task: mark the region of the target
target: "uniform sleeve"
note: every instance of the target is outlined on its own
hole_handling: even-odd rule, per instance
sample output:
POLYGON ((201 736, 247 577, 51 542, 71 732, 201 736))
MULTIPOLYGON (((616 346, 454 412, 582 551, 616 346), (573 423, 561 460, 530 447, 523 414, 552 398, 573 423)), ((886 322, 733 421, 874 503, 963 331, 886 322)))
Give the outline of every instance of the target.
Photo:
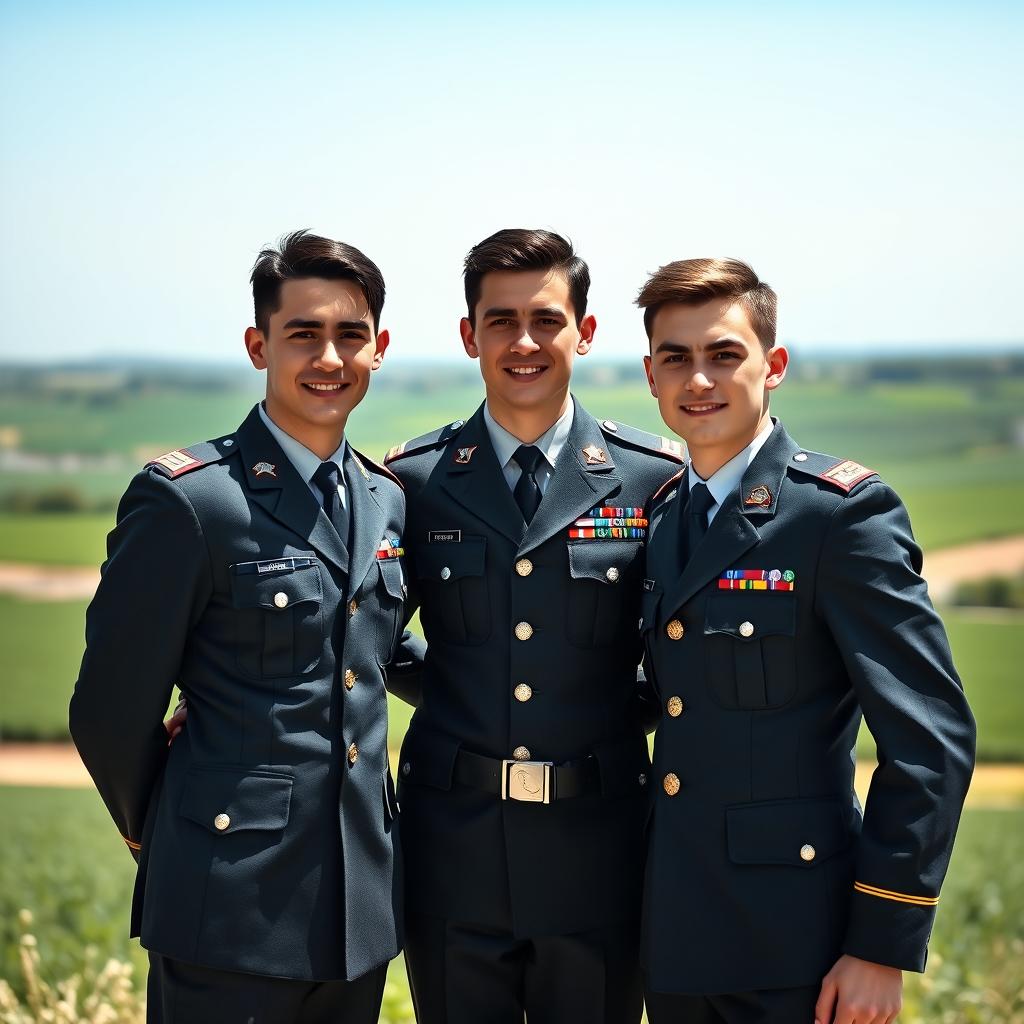
POLYGON ((874 480, 844 500, 834 514, 819 567, 818 604, 839 649, 867 723, 877 745, 879 764, 873 775, 865 808, 843 952, 870 961, 917 972, 924 969, 929 935, 974 761, 975 725, 952 661, 945 631, 930 602, 920 572, 922 562, 905 509, 893 490, 874 480))
POLYGON ((124 840, 137 853, 150 797, 167 754, 167 738, 162 723, 191 632, 209 597, 212 585, 207 551, 195 513, 178 486, 156 473, 144 472, 135 477, 121 501, 116 526, 108 537, 107 559, 101 570, 101 582, 86 614, 86 648, 70 707, 70 730, 76 746, 124 840))
POLYGON ((425 640, 406 628, 396 648, 394 656, 386 668, 386 688, 393 694, 414 707, 419 707, 422 697, 422 670, 427 646, 425 640))

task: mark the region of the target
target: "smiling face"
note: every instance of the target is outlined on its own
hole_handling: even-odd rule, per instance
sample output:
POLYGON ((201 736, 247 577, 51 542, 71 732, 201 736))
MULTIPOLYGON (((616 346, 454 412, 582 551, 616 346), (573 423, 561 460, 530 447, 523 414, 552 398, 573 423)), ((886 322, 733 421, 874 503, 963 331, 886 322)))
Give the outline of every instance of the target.
POLYGON ((469 357, 479 359, 490 411, 497 421, 522 441, 530 443, 548 429, 568 406, 571 370, 575 356, 588 353, 597 324, 593 316, 585 316, 577 326, 567 277, 559 271, 530 270, 513 272, 495 271, 484 275, 474 317, 475 325, 464 317, 460 326, 464 346, 469 357))
POLYGON ((705 480, 746 447, 769 421, 769 394, 783 381, 789 355, 781 345, 765 352, 742 305, 729 298, 695 305, 666 302, 657 312, 651 328, 651 355, 644 358, 651 393, 658 399, 661 416, 668 427, 685 440, 696 472, 705 480))
POLYGON ((349 414, 366 393, 370 373, 381 365, 389 339, 386 331, 377 332, 362 289, 353 281, 300 278, 282 282, 279 309, 271 314, 266 332, 251 326, 245 334, 246 349, 255 368, 267 370, 266 407, 268 415, 283 430, 322 458, 330 457, 340 444, 349 414))

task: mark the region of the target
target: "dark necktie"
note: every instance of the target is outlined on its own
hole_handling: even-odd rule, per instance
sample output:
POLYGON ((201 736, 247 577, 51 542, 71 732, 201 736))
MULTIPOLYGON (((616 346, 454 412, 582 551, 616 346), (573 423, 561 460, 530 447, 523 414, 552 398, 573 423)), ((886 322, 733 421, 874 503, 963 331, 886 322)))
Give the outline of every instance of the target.
POLYGON ((709 510, 717 503, 705 483, 699 483, 692 488, 689 496, 687 522, 688 559, 692 559, 697 547, 707 531, 708 525, 707 517, 709 510))
POLYGON ((521 445, 516 451, 513 458, 522 471, 513 492, 515 500, 522 513, 526 524, 530 523, 541 501, 542 495, 536 478, 535 472, 543 457, 541 451, 534 445, 521 445))
POLYGON ((312 481, 323 494, 322 507, 333 525, 346 549, 348 545, 349 519, 347 510, 341 502, 338 490, 340 478, 340 469, 336 462, 326 461, 321 464, 312 477, 312 481))

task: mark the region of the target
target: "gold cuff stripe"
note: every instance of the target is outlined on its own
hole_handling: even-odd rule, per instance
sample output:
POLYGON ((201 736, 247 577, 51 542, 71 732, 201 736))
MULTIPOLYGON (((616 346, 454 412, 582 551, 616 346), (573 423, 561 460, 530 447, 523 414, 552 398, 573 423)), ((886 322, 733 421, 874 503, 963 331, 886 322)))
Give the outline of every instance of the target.
POLYGON ((128 847, 132 849, 137 851, 141 850, 141 844, 134 842, 130 840, 126 837, 122 836, 122 838, 128 847))
POLYGON ((919 906, 936 906, 940 897, 918 896, 890 891, 866 884, 855 880, 854 889, 859 892, 869 895, 919 906))

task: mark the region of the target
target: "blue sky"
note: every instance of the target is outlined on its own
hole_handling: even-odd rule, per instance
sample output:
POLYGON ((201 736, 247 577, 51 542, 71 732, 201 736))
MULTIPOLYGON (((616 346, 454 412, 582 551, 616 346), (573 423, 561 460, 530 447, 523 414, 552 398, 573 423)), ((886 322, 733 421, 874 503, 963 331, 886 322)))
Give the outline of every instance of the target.
POLYGON ((594 356, 629 357, 643 352, 643 325, 631 301, 647 273, 670 259, 724 254, 748 260, 780 292, 782 333, 797 346, 893 345, 1024 340, 1020 294, 1023 148, 1020 125, 1024 15, 1021 4, 649 4, 266 4, 74 4, 0 2, 0 296, 4 312, 0 358, 79 359, 103 353, 241 359, 241 335, 251 316, 247 276, 257 250, 291 228, 306 227, 355 243, 380 264, 389 285, 383 325, 392 331, 391 360, 458 355, 462 256, 472 244, 502 226, 546 226, 570 235, 593 271, 591 307, 599 322, 594 356))

